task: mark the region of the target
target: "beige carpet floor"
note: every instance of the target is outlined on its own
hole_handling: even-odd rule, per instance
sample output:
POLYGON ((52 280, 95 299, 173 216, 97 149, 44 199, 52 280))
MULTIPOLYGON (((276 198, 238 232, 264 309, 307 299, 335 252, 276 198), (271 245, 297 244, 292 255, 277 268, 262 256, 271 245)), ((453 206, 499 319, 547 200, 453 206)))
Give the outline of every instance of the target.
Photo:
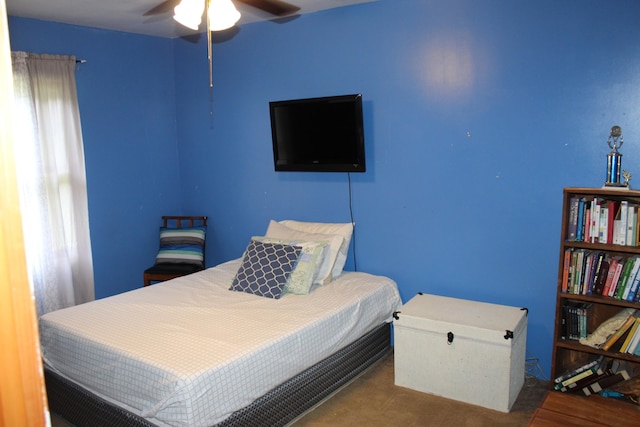
MULTIPOLYGON (((293 427, 342 426, 385 426, 389 427, 438 426, 474 427, 525 426, 543 399, 549 387, 549 383, 534 378, 526 379, 525 384, 510 413, 504 413, 400 387, 394 385, 394 367, 393 354, 389 353, 373 367, 335 395, 293 423, 293 427)), ((489 388, 486 393, 493 393, 489 388)))
MULTIPOLYGON (((536 408, 540 405, 549 386, 548 382, 532 378, 526 380, 523 388, 510 413, 504 413, 400 387, 394 385, 394 366, 393 355, 391 351, 365 373, 316 407, 292 423, 292 427, 347 426, 378 427, 448 426, 463 427, 511 427, 526 426, 536 408)), ((52 427, 66 427, 71 426, 66 421, 52 414, 52 427)), ((489 388, 486 393, 493 393, 489 388)))

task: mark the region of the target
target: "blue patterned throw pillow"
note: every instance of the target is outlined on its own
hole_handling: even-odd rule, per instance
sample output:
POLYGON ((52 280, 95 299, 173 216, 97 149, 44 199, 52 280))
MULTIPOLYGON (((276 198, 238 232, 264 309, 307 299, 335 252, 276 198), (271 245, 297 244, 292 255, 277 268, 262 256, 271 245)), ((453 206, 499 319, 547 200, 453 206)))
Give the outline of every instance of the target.
POLYGON ((284 289, 283 293, 291 293, 301 295, 308 295, 314 280, 317 275, 320 268, 322 259, 325 253, 325 248, 327 248, 327 241, 318 242, 298 240, 282 239, 273 238, 262 236, 255 236, 251 239, 265 243, 276 243, 297 246, 301 247, 301 251, 296 265, 288 279, 284 289))
POLYGON ((301 251, 300 247, 290 245, 271 243, 267 243, 251 240, 246 250, 240 267, 229 290, 239 291, 270 298, 279 299, 290 275, 296 264, 301 251))

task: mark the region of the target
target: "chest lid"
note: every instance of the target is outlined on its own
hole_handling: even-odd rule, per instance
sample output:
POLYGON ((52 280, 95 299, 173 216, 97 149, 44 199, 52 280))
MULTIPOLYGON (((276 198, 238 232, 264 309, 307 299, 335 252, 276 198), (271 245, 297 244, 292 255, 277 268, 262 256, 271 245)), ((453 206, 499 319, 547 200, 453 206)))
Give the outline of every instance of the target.
POLYGON ((526 325, 527 310, 522 308, 434 295, 426 294, 418 294, 400 308, 394 321, 394 325, 426 330, 434 332, 445 332, 454 328, 456 333, 471 336, 478 338, 493 339, 503 338, 511 332, 513 339, 526 325))

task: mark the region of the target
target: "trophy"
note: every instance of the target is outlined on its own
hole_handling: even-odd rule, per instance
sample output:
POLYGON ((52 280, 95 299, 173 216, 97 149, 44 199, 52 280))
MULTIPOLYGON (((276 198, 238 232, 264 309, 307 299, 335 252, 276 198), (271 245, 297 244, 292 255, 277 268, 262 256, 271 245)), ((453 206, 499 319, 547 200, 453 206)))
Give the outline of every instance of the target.
POLYGON ((619 126, 613 126, 611 129, 610 135, 607 142, 612 151, 607 155, 607 178, 605 186, 614 187, 627 187, 629 178, 625 170, 625 183, 620 183, 621 165, 622 154, 620 154, 618 150, 623 144, 623 139, 621 129, 619 126))

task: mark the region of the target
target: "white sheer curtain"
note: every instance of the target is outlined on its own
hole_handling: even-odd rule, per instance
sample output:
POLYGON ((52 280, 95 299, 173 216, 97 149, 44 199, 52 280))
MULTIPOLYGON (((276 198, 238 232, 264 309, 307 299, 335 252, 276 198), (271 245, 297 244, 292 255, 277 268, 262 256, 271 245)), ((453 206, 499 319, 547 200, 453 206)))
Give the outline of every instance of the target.
POLYGON ((87 192, 83 145, 75 79, 76 57, 15 52, 12 56, 15 98, 14 116, 16 139, 16 161, 21 191, 21 203, 28 269, 35 296, 38 315, 95 299, 94 282, 89 230, 87 192))

